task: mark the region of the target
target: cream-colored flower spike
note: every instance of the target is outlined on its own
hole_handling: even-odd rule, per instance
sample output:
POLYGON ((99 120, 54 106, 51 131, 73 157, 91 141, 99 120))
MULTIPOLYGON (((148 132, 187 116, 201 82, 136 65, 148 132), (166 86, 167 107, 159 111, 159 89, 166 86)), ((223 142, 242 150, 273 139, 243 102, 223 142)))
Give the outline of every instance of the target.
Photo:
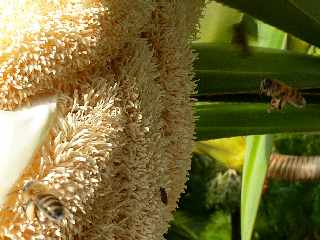
POLYGON ((23 171, 28 165, 34 154, 48 134, 49 130, 53 123, 56 115, 56 103, 54 100, 43 102, 15 111, 0 111, 0 131, 1 135, 0 142, 0 204, 3 204, 7 196, 23 171))
MULTIPOLYGON (((161 240, 166 232, 181 193, 184 189, 191 158, 194 134, 194 120, 190 95, 194 93, 195 85, 193 81, 192 64, 194 57, 191 47, 192 36, 196 33, 198 20, 206 0, 12 0, 0 1, 0 110, 17 110, 35 98, 47 95, 58 95, 57 118, 44 141, 40 137, 41 147, 32 158, 19 167, 25 169, 15 184, 16 193, 9 195, 0 214, 0 240, 32 239, 161 240), (28 218, 22 208, 25 203, 20 190, 24 182, 31 179, 42 182, 52 191, 65 207, 65 217, 58 223, 46 218, 28 218), (167 200, 161 199, 161 189, 167 193, 167 200)), ((22 140, 17 136, 14 140, 15 151, 22 140)), ((19 171, 10 183, 19 176, 19 171)), ((4 142, 9 139, 1 136, 4 142)), ((12 185, 6 182, 7 188, 12 185)), ((33 154, 30 150, 28 158, 33 154)))

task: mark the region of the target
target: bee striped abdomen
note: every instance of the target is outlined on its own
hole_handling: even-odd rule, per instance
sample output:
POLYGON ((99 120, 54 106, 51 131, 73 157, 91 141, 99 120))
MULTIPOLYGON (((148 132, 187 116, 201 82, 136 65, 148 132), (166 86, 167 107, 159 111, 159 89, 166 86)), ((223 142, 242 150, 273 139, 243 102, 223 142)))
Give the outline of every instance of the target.
POLYGON ((65 213, 64 207, 60 200, 55 196, 52 194, 42 194, 38 196, 35 202, 35 203, 38 209, 42 211, 46 216, 52 220, 58 221, 63 219, 64 217, 64 211, 65 213))
POLYGON ((304 107, 306 103, 306 102, 304 98, 299 91, 295 90, 294 92, 295 93, 290 96, 289 97, 290 100, 289 101, 293 106, 298 107, 304 107))

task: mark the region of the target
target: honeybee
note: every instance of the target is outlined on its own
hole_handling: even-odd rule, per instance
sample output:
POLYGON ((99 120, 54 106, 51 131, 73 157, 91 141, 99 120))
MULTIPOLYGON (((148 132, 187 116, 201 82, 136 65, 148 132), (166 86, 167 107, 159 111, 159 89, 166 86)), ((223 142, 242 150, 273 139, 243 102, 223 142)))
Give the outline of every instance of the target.
POLYGON ((304 107, 306 105, 306 101, 299 91, 290 87, 287 85, 277 80, 266 78, 261 82, 260 87, 260 92, 267 95, 272 97, 271 101, 271 105, 268 109, 267 111, 269 112, 273 109, 281 110, 287 103, 295 107, 300 108, 304 107))
POLYGON ((65 208, 61 201, 52 193, 51 194, 46 185, 37 181, 28 181, 24 186, 22 190, 22 195, 23 199, 26 203, 26 207, 25 211, 29 219, 34 219, 32 218, 36 217, 40 223, 39 216, 40 212, 51 221, 58 222, 65 218, 65 208))
POLYGON ((241 23, 234 24, 232 28, 233 32, 231 43, 239 47, 243 56, 250 56, 251 54, 251 50, 248 43, 248 40, 246 28, 244 24, 240 22, 241 23))
POLYGON ((160 188, 160 197, 162 202, 166 205, 168 204, 168 196, 166 191, 165 188, 161 187, 160 188))

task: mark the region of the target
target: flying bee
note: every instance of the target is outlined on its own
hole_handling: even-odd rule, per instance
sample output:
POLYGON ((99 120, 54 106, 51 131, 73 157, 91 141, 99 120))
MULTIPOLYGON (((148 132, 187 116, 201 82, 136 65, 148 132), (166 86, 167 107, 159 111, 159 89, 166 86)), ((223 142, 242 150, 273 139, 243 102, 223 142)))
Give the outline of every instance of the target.
POLYGON ((290 87, 287 85, 277 80, 266 78, 261 82, 260 87, 260 92, 267 95, 272 97, 271 102, 271 106, 266 110, 270 113, 272 109, 276 109, 281 110, 287 103, 295 107, 300 108, 304 107, 306 105, 306 101, 299 91, 290 87))
POLYGON ((61 201, 52 193, 51 193, 46 185, 37 181, 28 181, 24 186, 22 190, 22 195, 23 199, 26 203, 26 207, 25 211, 29 219, 34 219, 32 218, 36 217, 40 223, 39 216, 40 212, 51 221, 58 222, 65 218, 65 208, 61 201))
POLYGON ((248 43, 248 38, 246 28, 244 24, 240 22, 241 23, 234 24, 232 27, 232 32, 233 30, 231 43, 239 47, 243 56, 250 56, 251 54, 251 50, 248 43))
POLYGON ((166 191, 165 188, 161 187, 160 188, 160 197, 162 202, 166 205, 168 204, 168 196, 166 191))

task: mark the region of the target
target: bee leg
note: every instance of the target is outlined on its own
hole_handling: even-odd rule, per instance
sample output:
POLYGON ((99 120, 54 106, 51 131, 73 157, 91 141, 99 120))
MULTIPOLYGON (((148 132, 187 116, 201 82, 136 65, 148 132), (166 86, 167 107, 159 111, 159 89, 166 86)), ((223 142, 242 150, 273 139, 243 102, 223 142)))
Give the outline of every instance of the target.
POLYGON ((268 192, 269 188, 269 179, 267 175, 264 180, 263 188, 262 193, 262 194, 266 194, 268 192))
POLYGON ((283 107, 283 102, 281 98, 278 103, 277 108, 280 112, 281 111, 283 107))
POLYGON ((269 113, 271 113, 273 109, 274 110, 275 109, 274 105, 272 103, 268 106, 267 111, 269 113))
POLYGON ((278 104, 277 108, 280 112, 287 103, 287 100, 282 98, 280 98, 278 104))
POLYGON ((38 209, 37 210, 35 206, 34 211, 34 215, 37 219, 38 223, 41 224, 41 223, 38 213, 39 215, 40 210, 39 212, 38 209))
POLYGON ((280 104, 279 110, 280 109, 281 111, 288 102, 286 99, 281 99, 280 104))
POLYGON ((271 104, 272 104, 274 109, 276 109, 280 111, 282 106, 281 103, 282 103, 282 99, 280 98, 275 98, 277 99, 272 99, 271 104))
POLYGON ((22 207, 28 219, 31 221, 36 217, 40 224, 40 221, 37 214, 37 210, 34 205, 32 200, 29 200, 26 204, 26 209, 23 205, 22 207))
POLYGON ((273 109, 277 109, 278 107, 278 101, 280 100, 273 98, 272 98, 269 106, 267 110, 268 114, 269 112, 270 114, 273 109))
POLYGON ((282 110, 285 105, 285 101, 280 101, 279 108, 280 112, 282 110))

